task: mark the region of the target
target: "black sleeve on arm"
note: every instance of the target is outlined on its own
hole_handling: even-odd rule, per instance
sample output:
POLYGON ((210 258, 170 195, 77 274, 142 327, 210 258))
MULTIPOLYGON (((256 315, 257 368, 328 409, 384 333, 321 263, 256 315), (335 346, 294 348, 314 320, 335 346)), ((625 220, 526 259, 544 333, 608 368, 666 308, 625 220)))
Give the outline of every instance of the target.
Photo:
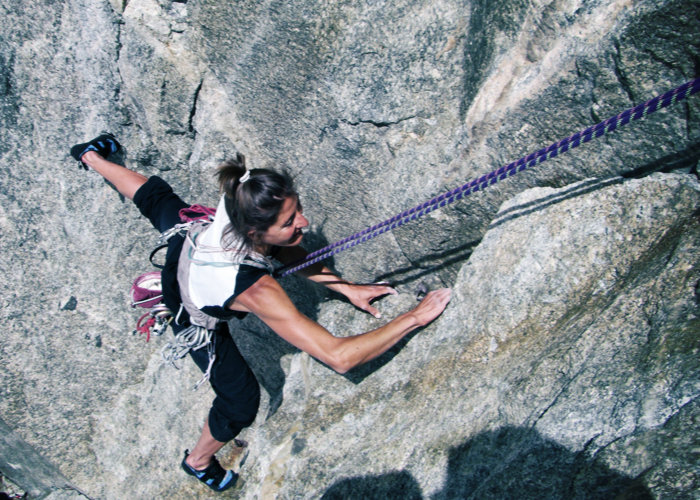
POLYGON ((244 292, 259 280, 262 276, 270 274, 267 270, 253 266, 241 264, 236 280, 236 284, 233 296, 227 300, 227 305, 231 303, 237 296, 244 292))

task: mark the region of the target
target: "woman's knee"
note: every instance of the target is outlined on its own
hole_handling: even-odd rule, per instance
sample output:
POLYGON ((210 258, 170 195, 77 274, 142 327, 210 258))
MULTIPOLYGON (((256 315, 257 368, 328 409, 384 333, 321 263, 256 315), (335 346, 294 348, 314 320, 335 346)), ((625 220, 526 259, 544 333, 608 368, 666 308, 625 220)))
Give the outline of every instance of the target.
POLYGON ((158 231, 162 232, 170 228, 180 222, 179 214, 179 210, 188 206, 186 203, 175 194, 169 184, 157 176, 153 176, 148 179, 146 183, 139 188, 134 195, 133 200, 139 210, 152 224, 158 231))
POLYGON ((258 411, 260 399, 260 392, 258 386, 256 390, 249 394, 247 399, 240 399, 235 402, 225 400, 218 396, 215 399, 209 414, 209 426, 213 437, 220 442, 227 442, 233 439, 245 428, 251 425, 255 420, 258 411))

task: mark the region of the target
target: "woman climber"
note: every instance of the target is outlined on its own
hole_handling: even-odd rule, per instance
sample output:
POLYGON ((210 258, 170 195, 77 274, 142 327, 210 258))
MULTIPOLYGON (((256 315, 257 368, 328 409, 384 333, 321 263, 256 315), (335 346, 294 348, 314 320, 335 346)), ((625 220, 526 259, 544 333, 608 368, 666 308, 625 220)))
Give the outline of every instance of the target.
MULTIPOLYGON (((290 176, 267 169, 246 169, 244 156, 240 155, 218 167, 217 175, 222 194, 213 222, 187 238, 180 235, 170 238, 162 276, 165 304, 172 311, 181 311, 172 325, 175 334, 192 324, 207 328, 212 334, 209 349, 190 350, 190 355, 202 371, 207 373, 216 396, 198 441, 190 453, 186 449, 181 467, 217 492, 233 487, 238 477, 236 473, 224 470, 215 457, 216 452, 255 420, 261 394, 257 380, 238 350, 229 332, 227 320, 253 313, 283 339, 341 373, 381 355, 411 331, 428 324, 441 314, 450 300, 451 290, 445 288, 428 293, 416 307, 374 330, 353 336, 335 337, 323 327, 299 312, 272 274, 271 257, 285 264, 304 258, 306 253, 300 246, 307 222, 290 176)), ((88 142, 73 146, 70 152, 85 168, 90 167, 105 178, 124 196, 130 198, 161 234, 180 223, 179 211, 189 206, 177 196, 166 182, 155 176, 149 178, 106 159, 121 149, 118 141, 110 134, 104 134, 88 142)), ((304 276, 344 295, 353 305, 379 318, 379 311, 370 304, 382 296, 398 293, 392 288, 381 284, 357 285, 337 277, 320 263, 298 272, 304 276)))

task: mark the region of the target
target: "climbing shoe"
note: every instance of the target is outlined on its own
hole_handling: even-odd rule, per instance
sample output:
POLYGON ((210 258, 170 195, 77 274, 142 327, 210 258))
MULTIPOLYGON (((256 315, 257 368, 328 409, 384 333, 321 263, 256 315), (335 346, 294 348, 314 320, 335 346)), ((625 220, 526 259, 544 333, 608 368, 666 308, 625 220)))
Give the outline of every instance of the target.
POLYGON ((106 158, 111 154, 118 152, 121 148, 121 146, 114 136, 108 133, 104 133, 88 142, 75 145, 70 149, 70 155, 84 166, 81 159, 83 155, 89 151, 95 151, 104 158, 106 158))
POLYGON ((217 459, 214 456, 210 465, 205 469, 200 471, 193 468, 187 464, 186 460, 189 454, 189 450, 186 450, 181 464, 184 471, 188 474, 193 476, 213 490, 219 492, 226 490, 234 486, 238 478, 238 474, 231 471, 227 471, 222 468, 217 459))

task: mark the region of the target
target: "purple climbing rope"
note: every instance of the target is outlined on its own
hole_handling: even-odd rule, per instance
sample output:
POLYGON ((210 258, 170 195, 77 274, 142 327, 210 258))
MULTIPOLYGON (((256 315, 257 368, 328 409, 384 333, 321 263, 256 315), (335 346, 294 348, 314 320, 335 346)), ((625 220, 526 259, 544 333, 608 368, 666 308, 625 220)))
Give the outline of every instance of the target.
POLYGON ((284 276, 293 273, 367 241, 465 197, 526 169, 531 168, 547 160, 627 124, 631 121, 641 119, 658 110, 676 103, 700 91, 700 79, 695 79, 635 107, 626 110, 608 119, 539 150, 458 187, 388 219, 309 254, 303 259, 283 267, 277 271, 277 275, 284 276))

